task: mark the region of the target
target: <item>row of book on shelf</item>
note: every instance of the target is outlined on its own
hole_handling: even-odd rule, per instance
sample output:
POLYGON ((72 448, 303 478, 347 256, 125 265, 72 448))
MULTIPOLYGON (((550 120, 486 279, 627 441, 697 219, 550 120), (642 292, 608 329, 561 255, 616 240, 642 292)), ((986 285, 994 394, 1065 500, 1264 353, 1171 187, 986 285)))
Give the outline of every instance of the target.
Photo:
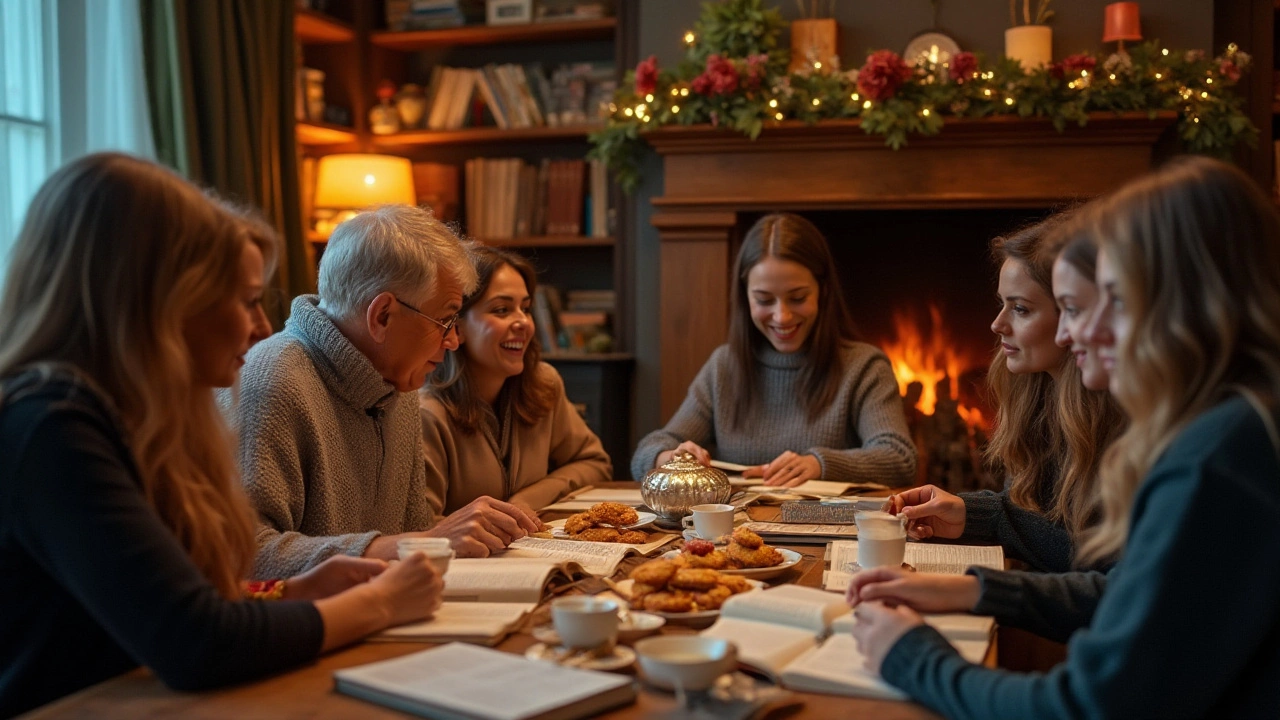
POLYGON ((507 7, 514 5, 523 11, 518 16, 528 22, 562 22, 602 18, 615 12, 615 0, 536 0, 485 0, 385 0, 385 16, 388 28, 393 31, 430 30, 457 27, 466 24, 484 24, 490 15, 486 11, 488 6, 497 4, 507 7))
POLYGON ((563 292, 555 286, 541 284, 535 292, 533 312, 535 325, 541 347, 548 353, 560 352, 591 353, 607 352, 613 349, 612 322, 616 305, 616 296, 614 290, 571 290, 563 292))
POLYGON ((519 64, 490 64, 478 69, 435 65, 426 89, 427 103, 423 116, 426 129, 433 130, 455 130, 467 126, 496 126, 502 129, 602 124, 607 115, 609 102, 616 88, 615 66, 611 63, 581 62, 561 65, 548 72, 539 63, 519 64))
MULTIPOLYGON (((450 645, 402 657, 336 672, 336 689, 341 692, 433 717, 438 713, 480 718, 579 718, 634 700, 630 677, 576 669, 465 645, 450 645), (473 679, 500 675, 522 686, 506 688, 526 701, 516 705, 470 686, 473 679)), ((851 576, 846 568, 857 556, 857 540, 827 542, 823 588, 786 585, 746 592, 729 598, 704 635, 734 642, 739 662, 791 690, 902 701, 906 696, 868 670, 851 633, 854 620, 843 596, 851 576)), ((445 578, 446 603, 432 620, 386 631, 379 639, 398 641, 457 641, 492 646, 514 631, 553 587, 583 576, 610 577, 627 554, 654 555, 677 536, 667 534, 643 546, 526 538, 492 559, 454 560, 445 578)), ((1001 547, 909 544, 908 561, 922 571, 960 574, 970 565, 1000 568, 1005 564, 1001 547)), ((924 620, 943 634, 969 662, 982 662, 988 654, 994 631, 993 618, 963 614, 926 615, 924 620)), ((802 542, 826 544, 826 537, 818 532, 802 542)), ((626 602, 623 586, 618 584, 614 596, 626 602)), ((593 489, 587 493, 619 492, 593 489)))
POLYGON ((608 199, 608 181, 605 167, 601 161, 543 159, 537 166, 516 158, 474 158, 467 161, 465 167, 467 232, 474 237, 488 239, 506 239, 528 236, 563 235, 602 238, 609 236, 608 199))

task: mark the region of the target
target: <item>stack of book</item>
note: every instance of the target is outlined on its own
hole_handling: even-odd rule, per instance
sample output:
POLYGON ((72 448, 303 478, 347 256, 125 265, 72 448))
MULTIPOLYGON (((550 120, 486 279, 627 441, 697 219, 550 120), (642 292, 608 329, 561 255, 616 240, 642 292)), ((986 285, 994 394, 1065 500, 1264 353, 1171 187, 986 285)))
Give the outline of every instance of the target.
POLYGON ((616 305, 615 292, 611 290, 572 290, 562 294, 557 287, 541 284, 537 289, 534 300, 534 318, 540 342, 545 350, 578 353, 597 353, 612 351, 611 319, 616 305))
POLYGON ((587 184, 588 162, 583 160, 544 160, 536 167, 517 158, 473 158, 465 163, 465 180, 467 231, 470 236, 488 240, 498 240, 519 237, 556 235, 608 237, 608 189, 605 169, 600 161, 590 161, 591 183, 587 184))
POLYGON ((504 129, 555 126, 595 125, 604 123, 609 101, 616 87, 615 66, 610 63, 580 63, 558 67, 549 75, 537 62, 523 65, 509 63, 500 65, 490 64, 480 68, 436 66, 427 85, 428 108, 424 114, 425 126, 431 130, 447 130, 489 125, 504 129))
POLYGON ((464 25, 466 19, 458 0, 386 0, 385 11, 388 28, 395 31, 439 29, 464 25))

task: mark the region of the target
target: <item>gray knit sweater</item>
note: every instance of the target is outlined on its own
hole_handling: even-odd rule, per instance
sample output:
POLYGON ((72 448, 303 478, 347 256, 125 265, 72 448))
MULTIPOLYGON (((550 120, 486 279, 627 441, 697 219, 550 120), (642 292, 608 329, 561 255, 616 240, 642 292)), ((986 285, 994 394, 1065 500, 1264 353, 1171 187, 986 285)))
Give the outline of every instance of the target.
POLYGON ((241 394, 232 418, 240 434, 240 462, 247 494, 261 516, 255 577, 289 577, 339 553, 359 556, 377 535, 427 529, 435 522, 426 487, 417 394, 397 392, 318 307, 316 295, 296 298, 284 330, 258 344, 249 352, 241 376, 241 394))
POLYGON ((648 434, 639 444, 631 462, 633 477, 643 478, 661 452, 673 449, 687 439, 707 448, 717 459, 748 465, 766 464, 786 450, 815 455, 821 464, 823 479, 848 482, 871 481, 898 487, 914 482, 917 455, 908 431, 902 403, 891 367, 881 351, 866 343, 850 343, 841 350, 841 366, 830 371, 841 373, 843 380, 832 404, 810 421, 798 382, 805 358, 803 353, 780 353, 768 346, 756 352, 756 369, 760 392, 755 412, 739 427, 729 429, 724 422, 737 392, 748 379, 735 377, 730 349, 726 344, 716 349, 696 377, 682 406, 663 429, 648 434))

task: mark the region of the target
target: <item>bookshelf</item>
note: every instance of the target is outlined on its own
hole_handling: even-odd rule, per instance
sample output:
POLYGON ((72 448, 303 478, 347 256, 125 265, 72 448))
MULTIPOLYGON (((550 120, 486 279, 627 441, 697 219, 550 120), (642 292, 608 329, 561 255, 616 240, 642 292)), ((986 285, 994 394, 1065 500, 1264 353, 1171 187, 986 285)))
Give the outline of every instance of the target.
MULTIPOLYGON (((523 236, 496 238, 469 231, 466 172, 467 161, 514 158, 536 168, 545 160, 579 160, 589 151, 588 135, 599 126, 577 124, 516 127, 498 128, 491 112, 468 107, 462 127, 432 130, 421 127, 383 136, 370 133, 368 118, 379 82, 416 83, 429 91, 435 68, 473 68, 540 65, 547 70, 581 63, 612 68, 616 80, 635 63, 638 0, 617 0, 614 17, 500 26, 474 25, 434 30, 388 31, 382 3, 359 0, 320 0, 325 13, 300 10, 294 24, 305 65, 325 71, 326 101, 351 108, 354 128, 317 123, 298 123, 298 139, 304 156, 316 157, 335 152, 372 152, 404 156, 416 164, 456 167, 458 220, 463 231, 488 245, 514 250, 529 258, 538 270, 540 283, 567 291, 613 290, 616 300, 611 319, 615 353, 544 352, 544 358, 563 375, 570 400, 584 408, 584 415, 613 458, 618 478, 626 478, 630 449, 633 310, 630 306, 630 205, 612 183, 606 188, 611 217, 605 233, 584 219, 581 233, 532 232, 523 236)), ((324 240, 310 232, 307 237, 320 250, 324 240)), ((585 194, 591 195, 588 168, 585 194)), ((538 223, 529 223, 529 230, 540 230, 538 223)))

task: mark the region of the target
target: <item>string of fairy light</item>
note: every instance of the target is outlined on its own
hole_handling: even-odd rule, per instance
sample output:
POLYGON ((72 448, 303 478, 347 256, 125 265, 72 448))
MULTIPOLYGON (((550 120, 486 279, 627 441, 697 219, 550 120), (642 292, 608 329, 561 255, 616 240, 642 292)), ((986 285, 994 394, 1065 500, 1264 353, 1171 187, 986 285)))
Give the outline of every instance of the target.
MULTIPOLYGON (((689 97, 691 91, 689 81, 679 80, 669 90, 669 99, 664 101, 653 93, 647 93, 633 105, 609 103, 610 112, 618 119, 635 119, 647 124, 656 120, 655 112, 664 109, 676 116, 681 112, 681 99, 689 97)), ((1213 71, 1208 71, 1203 80, 1204 87, 1193 88, 1183 84, 1177 88, 1178 97, 1187 102, 1183 109, 1192 123, 1201 122, 1191 101, 1197 98, 1206 101, 1211 100, 1214 81, 1213 71)), ((981 87, 981 98, 1011 108, 1015 107, 1019 101, 1015 88, 981 87)), ((1090 87, 1099 74, 1082 67, 1074 73, 1065 85, 1072 90, 1083 90, 1090 87)), ((786 121, 786 97, 781 100, 777 93, 763 92, 765 102, 775 122, 786 121)), ((849 93, 846 109, 857 115, 859 109, 864 111, 873 109, 877 103, 872 98, 864 98, 856 89, 849 93)), ((939 73, 945 74, 950 68, 950 62, 935 63, 925 59, 924 83, 932 84, 939 73)), ((974 71, 969 81, 987 84, 995 79, 996 73, 992 71, 974 71)), ((811 73, 838 73, 838 68, 826 67, 821 60, 812 60, 811 73)), ((692 47, 698 43, 698 35, 692 30, 685 30, 681 38, 685 46, 692 47)), ((1107 81, 1114 83, 1126 81, 1125 73, 1112 70, 1104 70, 1107 81)), ((1159 83, 1169 74, 1168 67, 1153 67, 1152 78, 1159 83)), ((935 108, 924 106, 917 111, 922 118, 930 118, 935 112, 935 108)), ((823 107, 822 97, 813 96, 809 100, 809 106, 815 109, 823 107)), ((1227 49, 1228 56, 1233 56, 1238 50, 1238 46, 1232 42, 1227 49)), ((1171 51, 1165 47, 1160 51, 1161 57, 1168 57, 1171 51)))

